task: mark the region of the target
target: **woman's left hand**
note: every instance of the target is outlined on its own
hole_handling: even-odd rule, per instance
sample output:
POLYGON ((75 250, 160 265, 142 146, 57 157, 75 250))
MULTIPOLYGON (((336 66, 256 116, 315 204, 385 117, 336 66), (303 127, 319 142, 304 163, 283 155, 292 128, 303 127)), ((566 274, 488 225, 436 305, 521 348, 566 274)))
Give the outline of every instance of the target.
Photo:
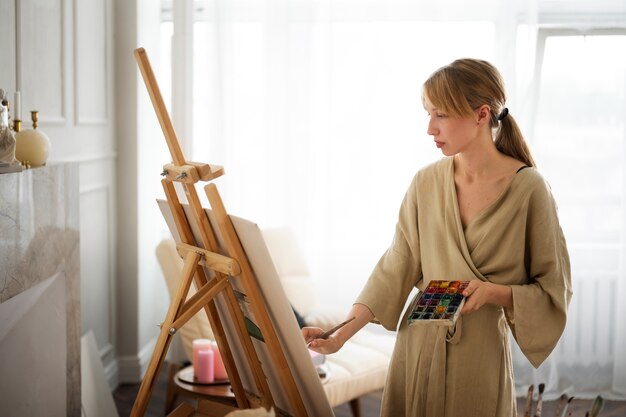
POLYGON ((505 308, 513 308, 513 296, 511 286, 496 284, 491 282, 475 279, 470 281, 463 294, 466 298, 464 306, 461 311, 461 314, 474 312, 486 304, 491 304, 505 308))
POLYGON ((491 289, 492 283, 475 279, 470 281, 463 294, 466 298, 464 305, 461 311, 461 314, 470 313, 476 311, 484 305, 490 302, 491 296, 491 289))

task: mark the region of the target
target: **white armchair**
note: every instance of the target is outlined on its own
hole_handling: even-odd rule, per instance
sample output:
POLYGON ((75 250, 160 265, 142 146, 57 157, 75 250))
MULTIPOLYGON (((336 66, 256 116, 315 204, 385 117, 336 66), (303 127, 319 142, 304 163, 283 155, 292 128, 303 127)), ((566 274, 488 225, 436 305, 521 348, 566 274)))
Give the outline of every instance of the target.
MULTIPOLYGON (((325 357, 330 376, 322 383, 332 408, 349 401, 354 417, 360 417, 358 397, 382 389, 384 384, 395 337, 381 332, 375 332, 365 328, 347 342, 339 352, 325 357)), ((320 305, 315 282, 311 277, 306 264, 291 231, 286 228, 263 230, 263 235, 288 299, 297 312, 301 314, 307 324, 327 329, 344 320, 348 305, 344 310, 320 305)), ((160 243, 157 248, 157 257, 165 276, 171 296, 175 290, 182 266, 182 261, 177 252, 174 241, 170 239, 160 243)), ((201 312, 180 329, 179 333, 188 359, 192 358, 192 341, 197 338, 214 338, 204 312, 201 312)))
MULTIPOLYGON (((385 381, 391 355, 396 338, 388 333, 372 331, 366 327, 350 339, 339 352, 325 357, 330 371, 330 379, 324 383, 324 389, 332 407, 350 401, 354 416, 358 416, 358 397, 382 389, 385 381)), ((321 304, 317 288, 293 234, 289 228, 263 229, 263 236, 288 299, 297 312, 301 314, 308 325, 328 329, 345 320, 349 305, 338 308, 321 304)))

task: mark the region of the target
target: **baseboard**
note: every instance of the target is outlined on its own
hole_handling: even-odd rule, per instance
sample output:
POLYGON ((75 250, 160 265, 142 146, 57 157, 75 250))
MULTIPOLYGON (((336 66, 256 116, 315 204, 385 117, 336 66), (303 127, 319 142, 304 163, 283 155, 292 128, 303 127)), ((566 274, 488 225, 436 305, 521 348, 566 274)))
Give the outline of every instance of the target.
POLYGON ((115 386, 126 383, 140 383, 146 371, 156 344, 156 338, 154 338, 147 344, 146 344, 136 356, 131 355, 125 356, 121 356, 117 358, 117 382, 115 386))
POLYGON ((109 387, 113 392, 119 385, 119 368, 118 361, 114 359, 108 363, 103 366, 106 379, 109 387))

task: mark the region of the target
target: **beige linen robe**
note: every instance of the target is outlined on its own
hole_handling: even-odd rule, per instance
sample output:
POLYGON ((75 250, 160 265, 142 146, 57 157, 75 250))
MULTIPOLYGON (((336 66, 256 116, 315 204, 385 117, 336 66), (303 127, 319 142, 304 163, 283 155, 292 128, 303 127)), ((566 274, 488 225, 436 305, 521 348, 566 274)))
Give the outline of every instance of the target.
POLYGON ((393 242, 376 266, 356 302, 367 305, 386 329, 396 329, 405 302, 414 286, 423 290, 430 280, 480 280, 512 286, 513 306, 511 310, 487 304, 475 312, 461 316, 453 328, 428 324, 407 325, 407 312, 401 319, 383 397, 382 415, 392 417, 516 417, 514 385, 508 333, 509 327, 521 349, 533 366, 538 367, 551 352, 561 335, 566 322, 566 313, 571 294, 569 257, 550 188, 535 168, 526 168, 516 173, 500 197, 463 228, 458 210, 452 158, 445 158, 417 172, 402 203, 393 242))

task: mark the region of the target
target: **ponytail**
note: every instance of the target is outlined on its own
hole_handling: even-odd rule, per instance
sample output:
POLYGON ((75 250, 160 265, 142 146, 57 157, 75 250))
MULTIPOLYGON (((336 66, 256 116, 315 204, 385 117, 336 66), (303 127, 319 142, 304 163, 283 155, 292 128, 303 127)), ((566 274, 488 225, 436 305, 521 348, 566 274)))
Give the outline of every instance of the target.
POLYGON ((523 162, 528 166, 535 167, 536 165, 529 148, 515 119, 509 114, 507 109, 505 116, 501 118, 498 129, 497 127, 494 143, 498 151, 504 154, 512 157, 523 162))

